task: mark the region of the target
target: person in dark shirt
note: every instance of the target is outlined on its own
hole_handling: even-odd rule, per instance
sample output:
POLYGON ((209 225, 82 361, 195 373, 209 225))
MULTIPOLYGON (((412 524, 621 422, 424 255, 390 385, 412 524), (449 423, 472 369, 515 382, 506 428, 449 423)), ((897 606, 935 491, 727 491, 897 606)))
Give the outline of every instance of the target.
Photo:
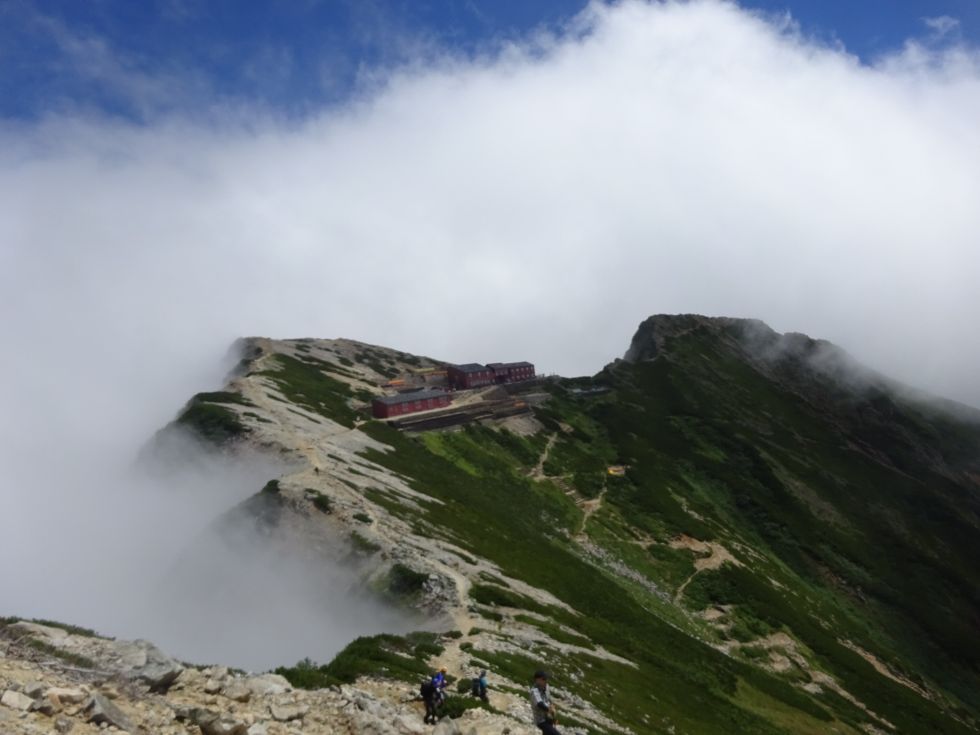
POLYGON ((436 724, 437 720, 437 706, 436 702, 437 696, 437 690, 430 679, 425 681, 421 687, 421 696, 424 702, 425 710, 424 723, 429 724, 436 724))

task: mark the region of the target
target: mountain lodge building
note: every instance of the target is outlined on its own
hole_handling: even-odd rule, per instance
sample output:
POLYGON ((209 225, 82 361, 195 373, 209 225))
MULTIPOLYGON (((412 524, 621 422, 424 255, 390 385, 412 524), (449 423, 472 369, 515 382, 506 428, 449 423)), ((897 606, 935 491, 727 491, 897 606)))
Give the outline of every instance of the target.
POLYGON ((388 418, 414 412, 446 407, 450 405, 450 397, 446 392, 439 390, 424 390, 374 398, 372 402, 372 415, 377 418, 388 418))

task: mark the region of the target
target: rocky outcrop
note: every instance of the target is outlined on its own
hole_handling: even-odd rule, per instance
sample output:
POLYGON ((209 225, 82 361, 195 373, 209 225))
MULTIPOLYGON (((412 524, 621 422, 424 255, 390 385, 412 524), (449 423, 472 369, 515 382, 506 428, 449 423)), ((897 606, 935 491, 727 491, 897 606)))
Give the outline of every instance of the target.
POLYGON ((93 661, 100 668, 112 671, 124 678, 142 682, 155 691, 164 691, 173 683, 184 669, 183 665, 165 654, 149 641, 119 641, 92 636, 71 635, 66 631, 59 628, 21 621, 7 626, 10 631, 72 655, 93 661))

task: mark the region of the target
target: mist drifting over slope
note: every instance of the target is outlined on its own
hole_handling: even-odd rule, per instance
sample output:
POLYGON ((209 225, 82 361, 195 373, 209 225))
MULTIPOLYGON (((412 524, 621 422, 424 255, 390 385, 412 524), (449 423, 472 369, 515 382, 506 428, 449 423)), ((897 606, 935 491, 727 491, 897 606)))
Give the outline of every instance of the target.
POLYGON ((169 432, 165 453, 150 442, 137 460, 123 451, 104 453, 98 447, 100 436, 80 437, 64 445, 43 443, 44 452, 24 457, 5 478, 6 503, 14 512, 4 514, 3 546, 11 561, 1 576, 3 613, 68 620, 117 637, 150 639, 174 656, 197 663, 217 662, 253 670, 263 670, 308 657, 326 661, 355 636, 385 631, 400 632, 419 623, 357 593, 356 574, 351 568, 272 545, 250 524, 233 521, 228 512, 259 491, 266 480, 280 476, 288 468, 270 458, 215 454, 180 432, 169 432))
POLYGON ((789 18, 762 18, 725 2, 593 4, 560 33, 542 33, 471 59, 440 51, 379 75, 383 80, 346 105, 293 121, 247 105, 157 116, 140 125, 83 113, 53 114, 36 125, 6 124, 0 130, 0 332, 7 357, 0 367, 0 460, 7 511, 0 516, 0 555, 26 561, 0 570, 0 588, 11 591, 1 612, 59 617, 106 628, 146 568, 153 568, 231 503, 256 490, 227 467, 163 501, 125 473, 140 447, 195 392, 220 386, 223 350, 239 335, 346 336, 451 360, 532 359, 542 371, 589 374, 623 352, 638 321, 654 312, 689 312, 759 317, 777 329, 802 331, 835 341, 865 362, 912 384, 979 405, 980 343, 970 337, 980 305, 980 256, 974 242, 980 226, 980 64, 977 49, 920 39, 871 65, 802 35, 789 18))

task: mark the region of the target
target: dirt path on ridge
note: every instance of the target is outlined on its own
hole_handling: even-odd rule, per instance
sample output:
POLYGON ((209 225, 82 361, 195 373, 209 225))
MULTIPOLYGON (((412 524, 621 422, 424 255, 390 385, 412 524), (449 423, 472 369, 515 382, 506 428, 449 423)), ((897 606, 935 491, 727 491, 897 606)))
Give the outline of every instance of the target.
POLYGON ((706 570, 714 570, 720 568, 726 561, 738 566, 743 565, 722 544, 715 542, 706 542, 684 535, 682 535, 670 542, 670 548, 685 549, 698 553, 707 553, 708 555, 697 558, 694 562, 695 570, 680 586, 674 596, 674 602, 678 604, 688 584, 700 573, 706 570))
POLYGON ((530 471, 529 475, 532 479, 539 480, 547 479, 548 476, 545 475, 543 468, 558 437, 558 433, 556 432, 550 436, 546 445, 540 457, 536 466, 530 471))
POLYGON ((601 508, 607 489, 607 484, 604 483, 603 487, 599 494, 594 498, 585 500, 578 504, 583 511, 583 515, 579 529, 574 535, 575 541, 581 541, 585 539, 586 535, 585 531, 587 523, 591 516, 601 508))

